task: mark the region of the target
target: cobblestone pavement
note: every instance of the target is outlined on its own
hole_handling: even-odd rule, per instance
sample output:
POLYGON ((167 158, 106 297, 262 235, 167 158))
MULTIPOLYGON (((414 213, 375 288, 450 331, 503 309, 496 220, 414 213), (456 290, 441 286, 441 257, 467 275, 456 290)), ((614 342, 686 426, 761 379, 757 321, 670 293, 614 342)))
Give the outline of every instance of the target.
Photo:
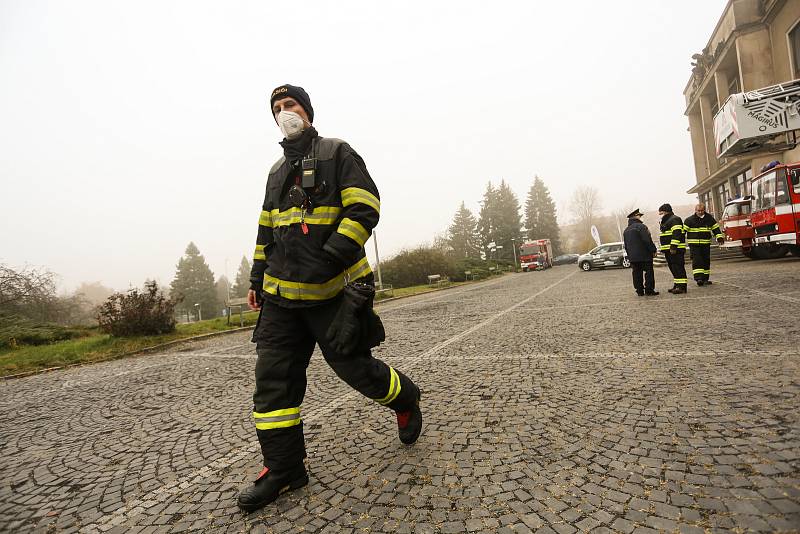
POLYGON ((800 314, 800 259, 769 262, 730 262, 713 266, 715 284, 676 297, 665 293, 670 275, 657 268, 660 297, 639 299, 633 292, 628 269, 581 273, 573 266, 507 276, 484 283, 387 303, 379 308, 390 340, 376 355, 414 377, 424 390, 425 431, 413 448, 399 443, 391 413, 350 391, 316 354, 309 369, 309 387, 304 405, 311 484, 248 516, 236 510, 234 495, 258 473, 260 459, 250 415, 255 356, 246 332, 218 337, 160 353, 0 382, 0 530, 11 532, 181 532, 531 532, 683 532, 800 531, 800 314))

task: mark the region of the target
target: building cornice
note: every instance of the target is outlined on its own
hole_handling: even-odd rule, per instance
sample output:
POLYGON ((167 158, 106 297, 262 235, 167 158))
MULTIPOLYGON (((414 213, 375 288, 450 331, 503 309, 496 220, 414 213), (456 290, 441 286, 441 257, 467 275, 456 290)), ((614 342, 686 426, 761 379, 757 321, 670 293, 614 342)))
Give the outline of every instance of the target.
POLYGON ((750 166, 752 158, 748 157, 736 157, 731 159, 723 165, 716 171, 694 186, 687 191, 688 194, 694 194, 700 191, 710 190, 722 177, 726 177, 732 174, 736 174, 745 170, 750 166))

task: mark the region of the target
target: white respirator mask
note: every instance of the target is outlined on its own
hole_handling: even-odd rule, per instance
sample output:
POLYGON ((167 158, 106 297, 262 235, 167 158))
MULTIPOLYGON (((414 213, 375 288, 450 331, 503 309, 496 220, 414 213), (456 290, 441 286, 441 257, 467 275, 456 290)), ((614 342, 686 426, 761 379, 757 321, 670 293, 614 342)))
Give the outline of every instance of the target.
POLYGON ((303 118, 295 112, 287 111, 280 111, 277 117, 277 122, 280 129, 286 139, 294 139, 300 136, 305 127, 303 118))

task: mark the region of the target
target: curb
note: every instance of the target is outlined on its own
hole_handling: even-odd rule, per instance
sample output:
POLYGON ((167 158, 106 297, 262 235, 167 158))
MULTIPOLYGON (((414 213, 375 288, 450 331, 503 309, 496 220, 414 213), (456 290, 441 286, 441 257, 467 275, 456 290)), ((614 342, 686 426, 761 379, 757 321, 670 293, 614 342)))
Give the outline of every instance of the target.
POLYGON ((69 369, 70 368, 116 360, 122 358, 146 354, 152 352, 168 347, 199 340, 252 329, 251 326, 215 332, 208 333, 167 342, 147 347, 134 351, 118 354, 95 360, 75 363, 9 375, 1 376, 0 380, 8 380, 27 377, 52 371, 69 369))
MULTIPOLYGON (((119 354, 95 360, 29 371, 22 373, 0 376, 0 381, 16 379, 59 370, 105 362, 128 357, 142 355, 168 347, 200 340, 253 329, 254 325, 216 332, 208 333, 167 342, 155 345, 134 351, 119 354)), ((375 302, 375 306, 385 303, 407 298, 463 287, 468 284, 457 285, 433 289, 419 293, 383 299, 375 302)), ((480 284, 483 280, 477 283, 480 284)))

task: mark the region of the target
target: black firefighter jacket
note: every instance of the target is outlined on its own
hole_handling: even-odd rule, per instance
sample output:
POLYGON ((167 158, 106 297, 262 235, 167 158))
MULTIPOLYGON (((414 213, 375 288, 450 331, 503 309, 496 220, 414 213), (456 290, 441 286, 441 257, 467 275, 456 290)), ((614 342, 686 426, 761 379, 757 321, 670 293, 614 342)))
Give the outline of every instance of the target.
POLYGON ((266 191, 259 222, 257 239, 250 279, 252 290, 262 289, 266 297, 290 307, 318 304, 338 295, 347 281, 371 276, 371 270, 364 251, 364 245, 379 220, 380 204, 378 191, 361 157, 345 142, 337 139, 317 137, 311 156, 316 156, 315 187, 307 190, 312 208, 306 211, 292 205, 289 199, 289 188, 300 183, 301 161, 291 163, 282 157, 271 169, 267 182, 266 191))
POLYGON ((668 213, 663 216, 660 225, 660 250, 665 251, 673 247, 680 249, 686 249, 683 220, 673 213, 668 213))
POLYGON ((684 229, 686 233, 687 243, 690 245, 710 245, 712 234, 717 240, 723 237, 718 223, 711 214, 706 213, 702 219, 695 214, 693 214, 684 220, 684 229))
POLYGON ((624 246, 630 262, 652 262, 654 253, 658 250, 652 240, 649 230, 642 222, 634 218, 628 220, 628 225, 623 233, 624 246))

